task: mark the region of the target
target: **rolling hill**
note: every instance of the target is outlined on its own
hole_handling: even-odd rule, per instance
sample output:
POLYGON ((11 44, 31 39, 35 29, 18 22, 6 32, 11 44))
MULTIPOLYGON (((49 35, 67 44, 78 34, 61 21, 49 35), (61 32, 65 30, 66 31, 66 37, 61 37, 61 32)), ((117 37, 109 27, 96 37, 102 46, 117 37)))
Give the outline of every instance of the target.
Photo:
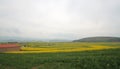
POLYGON ((73 42, 120 42, 120 37, 88 37, 86 38, 79 39, 77 40, 73 40, 73 42))

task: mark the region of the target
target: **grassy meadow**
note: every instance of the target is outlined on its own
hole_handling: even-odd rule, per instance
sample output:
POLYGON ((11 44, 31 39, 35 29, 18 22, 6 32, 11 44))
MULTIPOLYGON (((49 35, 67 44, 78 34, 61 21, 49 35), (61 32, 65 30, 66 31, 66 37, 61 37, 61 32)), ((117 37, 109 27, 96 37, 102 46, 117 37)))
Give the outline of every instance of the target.
POLYGON ((120 43, 118 42, 105 42, 97 43, 99 42, 94 43, 90 42, 91 43, 84 42, 80 43, 80 42, 45 42, 29 42, 27 43, 20 43, 21 49, 21 51, 8 52, 2 53, 0 55, 0 69, 120 69, 120 43))

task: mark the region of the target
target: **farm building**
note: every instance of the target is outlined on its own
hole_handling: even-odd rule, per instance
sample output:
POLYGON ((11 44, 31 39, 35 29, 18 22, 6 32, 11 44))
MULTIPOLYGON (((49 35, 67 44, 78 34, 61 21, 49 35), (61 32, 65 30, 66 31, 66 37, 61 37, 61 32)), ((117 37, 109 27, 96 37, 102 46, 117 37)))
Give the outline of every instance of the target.
POLYGON ((7 44, 0 44, 0 52, 13 51, 20 51, 20 45, 19 47, 17 43, 9 43, 7 44))

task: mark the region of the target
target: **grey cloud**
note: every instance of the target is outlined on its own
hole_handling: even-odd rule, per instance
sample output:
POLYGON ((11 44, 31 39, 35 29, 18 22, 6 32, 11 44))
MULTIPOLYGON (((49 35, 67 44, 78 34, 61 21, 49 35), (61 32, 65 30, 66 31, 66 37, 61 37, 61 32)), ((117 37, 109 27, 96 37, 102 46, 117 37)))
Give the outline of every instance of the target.
POLYGON ((49 39, 56 38, 61 39, 59 38, 66 39, 76 39, 84 37, 95 36, 120 36, 119 28, 120 26, 120 0, 77 0, 34 0, 0 0, 0 36, 16 36, 20 37, 37 38, 42 38, 49 39))

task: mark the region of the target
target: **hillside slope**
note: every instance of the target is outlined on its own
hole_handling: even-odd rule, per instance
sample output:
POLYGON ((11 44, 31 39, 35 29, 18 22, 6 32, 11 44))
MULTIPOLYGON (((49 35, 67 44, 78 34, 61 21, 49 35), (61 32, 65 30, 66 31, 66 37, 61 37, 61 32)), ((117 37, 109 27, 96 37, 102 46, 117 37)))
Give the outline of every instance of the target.
POLYGON ((120 42, 120 37, 89 37, 85 38, 72 41, 74 42, 120 42))

